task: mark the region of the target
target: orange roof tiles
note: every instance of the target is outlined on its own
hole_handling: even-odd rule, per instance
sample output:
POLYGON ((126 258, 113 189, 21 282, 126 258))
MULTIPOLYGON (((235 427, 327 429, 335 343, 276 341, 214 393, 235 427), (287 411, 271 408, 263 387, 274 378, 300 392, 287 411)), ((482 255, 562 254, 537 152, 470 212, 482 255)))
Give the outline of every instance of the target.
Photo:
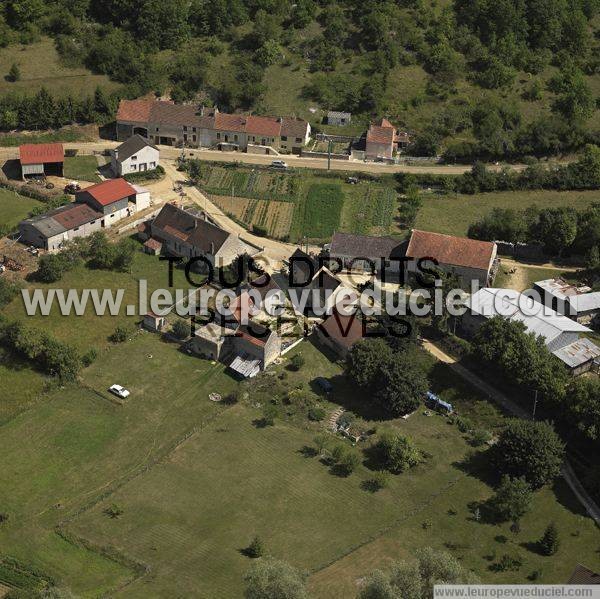
POLYGON ((64 151, 62 143, 49 143, 47 144, 24 144, 19 147, 20 161, 22 165, 49 163, 60 163, 64 162, 64 151))
POLYGON ((413 230, 406 253, 408 257, 415 259, 430 257, 435 258, 441 264, 488 270, 494 255, 494 243, 417 230, 413 230))
POLYGON ((151 108, 155 102, 151 100, 142 99, 130 100, 123 100, 120 101, 116 118, 119 121, 127 121, 145 123, 149 121, 151 108))
POLYGON ((86 188, 76 195, 85 194, 89 194, 99 203, 104 207, 114 202, 136 194, 136 190, 123 178, 104 181, 86 188))

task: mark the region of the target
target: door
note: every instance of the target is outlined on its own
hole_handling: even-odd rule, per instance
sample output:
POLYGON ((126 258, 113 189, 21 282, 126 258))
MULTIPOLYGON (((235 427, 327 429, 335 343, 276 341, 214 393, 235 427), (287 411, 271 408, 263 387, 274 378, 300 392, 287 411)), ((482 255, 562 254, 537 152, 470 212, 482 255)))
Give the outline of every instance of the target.
POLYGON ((139 166, 139 171, 146 171, 147 169, 147 163, 141 163, 139 166))

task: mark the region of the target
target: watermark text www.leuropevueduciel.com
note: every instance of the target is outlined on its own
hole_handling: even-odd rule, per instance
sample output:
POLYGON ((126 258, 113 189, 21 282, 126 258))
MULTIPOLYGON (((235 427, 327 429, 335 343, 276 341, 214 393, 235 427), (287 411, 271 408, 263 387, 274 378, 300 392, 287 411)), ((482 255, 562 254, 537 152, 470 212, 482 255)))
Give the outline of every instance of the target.
MULTIPOLYGON (((161 258, 167 266, 165 288, 149 290, 146 279, 138 280, 137 303, 125 303, 125 289, 85 289, 41 288, 21 290, 25 311, 28 316, 50 316, 55 305, 62 316, 82 316, 90 310, 97 316, 143 316, 150 312, 162 317, 174 313, 181 317, 234 318, 241 324, 247 324, 260 312, 274 318, 283 316, 290 301, 295 312, 323 318, 335 313, 348 316, 359 313, 367 317, 386 316, 398 319, 408 316, 421 317, 446 315, 459 318, 467 311, 469 294, 459 287, 447 289, 435 259, 427 257, 416 259, 401 258, 380 260, 381 268, 377 268, 374 261, 363 257, 353 258, 352 263, 368 266, 367 273, 379 273, 370 285, 364 271, 344 270, 343 281, 332 285, 329 275, 342 271, 341 261, 334 259, 321 259, 317 265, 300 257, 291 259, 288 275, 279 276, 277 285, 272 285, 272 275, 265 271, 249 256, 237 261, 237 272, 215 267, 207 258, 200 256, 186 260, 176 257, 161 258), (184 267, 188 288, 173 288, 175 266, 184 267), (201 274, 194 272, 200 266, 201 274), (387 286, 386 281, 396 283, 387 286)), ((545 304, 538 293, 532 290, 524 294, 507 293, 500 289, 489 306, 491 313, 509 316, 515 313, 515 300, 520 313, 528 315, 553 313, 545 304)), ((470 282, 470 294, 477 292, 483 286, 477 279, 470 282)))

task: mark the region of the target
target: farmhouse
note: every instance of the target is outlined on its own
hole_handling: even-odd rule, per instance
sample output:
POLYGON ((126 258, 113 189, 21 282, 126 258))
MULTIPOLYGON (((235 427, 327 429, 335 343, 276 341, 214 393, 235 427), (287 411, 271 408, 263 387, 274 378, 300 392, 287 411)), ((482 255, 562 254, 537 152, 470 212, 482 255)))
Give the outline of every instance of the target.
POLYGON ((64 153, 63 145, 60 143, 49 143, 47 144, 24 144, 19 147, 20 162, 22 178, 24 179, 31 176, 44 176, 51 175, 63 177, 64 153))
POLYGON ((102 213, 85 204, 69 204, 42 215, 24 220, 19 224, 19 240, 23 243, 51 251, 60 249, 64 243, 78 237, 84 237, 100 229, 103 217, 102 213))
POLYGON ((222 266, 231 263, 237 256, 245 253, 250 254, 256 253, 255 249, 242 241, 236 236, 225 231, 209 221, 207 216, 197 216, 175 206, 167 203, 151 223, 151 237, 162 243, 163 250, 172 255, 188 258, 202 256, 206 257, 212 265, 222 266))
MULTIPOLYGON (((102 214, 101 227, 109 227, 138 210, 137 201, 137 192, 135 188, 122 178, 104 181, 81 190, 76 193, 76 203, 84 203, 102 214)), ((143 202, 145 205, 145 198, 143 202)))
POLYGON ((498 266, 497 259, 497 247, 495 243, 417 230, 412 231, 406 252, 406 257, 412 259, 408 266, 409 270, 416 268, 416 261, 422 258, 435 258, 438 262, 438 268, 447 273, 455 275, 462 286, 469 287, 474 281, 484 286, 492 283, 498 266))
POLYGON ((369 128, 366 135, 365 158, 372 160, 381 159, 392 160, 396 150, 407 146, 410 142, 410 138, 407 132, 399 132, 388 119, 384 118, 376 124, 370 124, 369 128))
POLYGON ((134 134, 139 134, 156 144, 194 147, 224 147, 246 151, 250 148, 272 148, 299 154, 303 146, 308 143, 311 129, 309 123, 298 118, 250 116, 222 113, 215 108, 198 107, 193 105, 177 105, 170 102, 145 99, 121 100, 117 115, 117 139, 123 140, 134 134))
POLYGON ((116 176, 121 177, 126 174, 142 172, 155 169, 159 164, 159 150, 146 139, 139 134, 135 134, 115 149, 111 151, 111 167, 116 176))
POLYGON ((327 116, 327 124, 332 125, 339 126, 343 126, 347 125, 351 123, 351 113, 347 112, 328 111, 327 116))
POLYGON ((332 314, 321 324, 315 330, 316 336, 320 343, 331 350, 342 359, 345 359, 355 343, 362 339, 365 334, 365 329, 362 321, 356 314, 348 315, 341 314, 335 309, 332 314))
POLYGON ((391 237, 380 237, 342 233, 333 234, 329 252, 330 259, 340 260, 343 268, 352 271, 365 271, 370 272, 374 268, 378 273, 384 268, 398 272, 401 263, 391 258, 402 258, 406 252, 407 243, 391 237))
POLYGON ((562 361, 573 374, 577 374, 590 367, 599 349, 593 343, 579 339, 581 333, 591 332, 589 328, 562 315, 514 290, 494 288, 483 288, 473 294, 467 302, 468 310, 462 318, 462 326, 467 333, 472 335, 486 320, 499 315, 512 321, 520 321, 525 325, 526 331, 542 338, 548 349, 562 361))
POLYGON ((578 286, 570 284, 560 278, 556 279, 550 279, 534 282, 534 289, 540 293, 544 304, 550 307, 558 313, 569 317, 579 322, 587 324, 592 320, 594 316, 600 312, 600 292, 591 292, 591 288, 586 286, 578 286))

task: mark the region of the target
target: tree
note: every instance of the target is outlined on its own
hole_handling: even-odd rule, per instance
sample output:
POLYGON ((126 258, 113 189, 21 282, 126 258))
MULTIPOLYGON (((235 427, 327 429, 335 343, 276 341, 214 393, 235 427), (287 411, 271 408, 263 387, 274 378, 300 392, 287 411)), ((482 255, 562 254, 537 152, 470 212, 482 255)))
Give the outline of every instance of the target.
POLYGON ((19 67, 16 63, 12 63, 7 77, 9 82, 16 82, 20 80, 21 78, 21 72, 19 67))
POLYGON ((488 501, 488 505, 496 519, 500 522, 504 522, 508 521, 517 522, 530 510, 532 498, 532 491, 530 486, 523 477, 511 479, 508 475, 504 475, 498 488, 494 496, 488 501))
POLYGON ((600 381, 595 378, 591 378, 577 377, 571 384, 568 392, 565 397, 565 401, 564 406, 566 419, 589 439, 597 441, 600 437, 600 381))
POLYGON ((248 557, 254 558, 258 558, 263 556, 264 552, 264 545, 262 541, 259 536, 255 536, 248 547, 245 552, 248 557))
POLYGON ((433 595, 433 585, 442 583, 447 584, 475 584, 479 581, 472 572, 465 570, 461 564, 452 556, 445 552, 427 547, 418 551, 416 555, 418 561, 403 561, 394 563, 388 573, 377 571, 366 577, 364 584, 359 593, 358 599, 430 599, 433 595))
POLYGON ((553 481, 560 473, 565 453, 565 446, 550 423, 544 422, 512 419, 500 434, 498 443, 492 448, 492 461, 500 474, 516 477, 523 477, 535 490, 553 481))
POLYGON ((558 550, 560 544, 559 539, 558 531, 553 521, 548 526, 538 544, 541 552, 545 555, 550 556, 555 554, 558 550))
POLYGON ((190 327, 187 322, 181 319, 177 319, 173 325, 172 330, 173 334, 179 339, 183 339, 187 338, 190 334, 190 327))
POLYGON ((264 406, 262 411, 263 415, 262 419, 265 425, 269 425, 270 426, 274 425, 275 418, 277 417, 278 413, 276 406, 271 403, 266 403, 264 406))
POLYGON ((385 432, 380 437, 375 447, 383 467, 393 473, 401 473, 417 465, 421 459, 420 453, 409 438, 397 433, 389 432, 385 432))
POLYGON ((538 222, 534 224, 533 231, 535 238, 544 243, 546 252, 552 255, 561 255, 564 250, 574 242, 577 232, 577 213, 572 209, 564 207, 565 208, 548 209, 540 212, 538 222))
POLYGON ((413 352, 408 351, 394 355, 394 359, 382 364, 376 397, 383 407, 395 416, 402 416, 415 410, 420 404, 428 389, 428 382, 421 365, 416 362, 413 352))
POLYGON ((195 184, 199 182, 202 176, 202 162, 198 159, 189 159, 186 164, 186 169, 189 177, 191 181, 195 184))
POLYGON ((296 354, 291 358, 289 368, 294 371, 299 371, 305 363, 305 358, 301 355, 303 354, 296 354))
POLYGON ((39 281, 46 283, 51 283, 59 281, 66 269, 66 264, 63 256, 59 253, 57 254, 46 254, 40 257, 36 274, 39 281))
POLYGON ((304 578, 298 571, 286 562, 270 558, 262 558, 254 563, 244 578, 246 585, 244 595, 245 599, 308 599, 304 578))
POLYGON ((378 376, 382 364, 392 359, 392 350, 384 339, 378 338, 372 339, 364 339, 353 345, 347 359, 346 368, 346 375, 357 385, 364 388, 372 386, 378 376))

